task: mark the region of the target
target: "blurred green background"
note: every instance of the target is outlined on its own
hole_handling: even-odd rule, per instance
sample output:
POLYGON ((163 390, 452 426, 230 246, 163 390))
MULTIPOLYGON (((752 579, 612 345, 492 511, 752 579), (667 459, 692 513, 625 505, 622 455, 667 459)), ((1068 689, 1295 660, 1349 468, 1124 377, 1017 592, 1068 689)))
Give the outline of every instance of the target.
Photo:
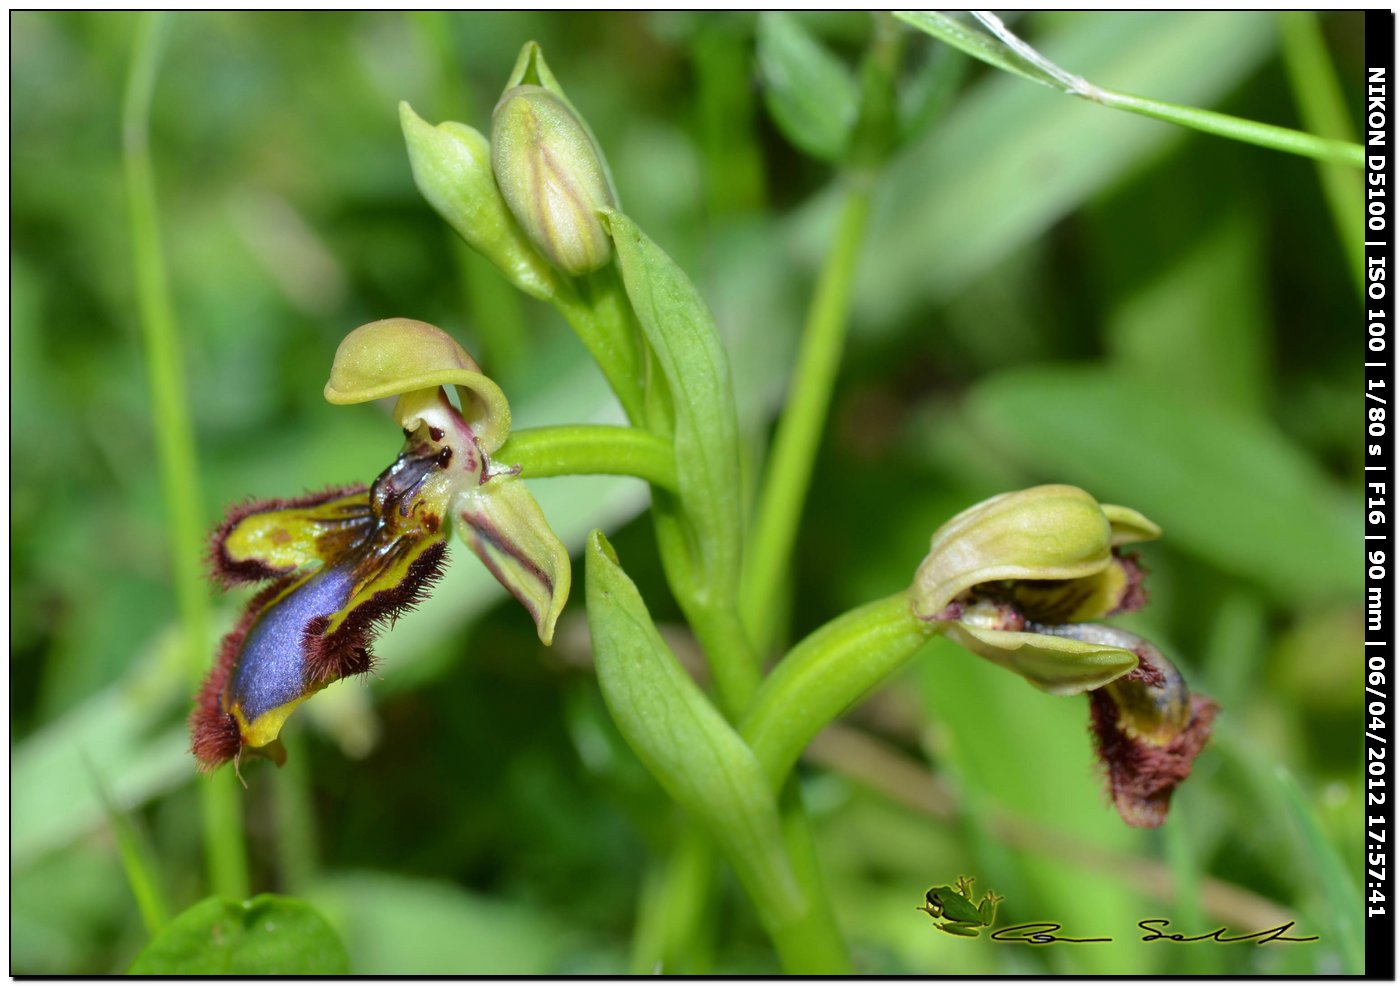
MULTIPOLYGON (((1360 971, 1361 632, 1359 292, 1311 162, 1104 110, 994 71, 911 35, 902 98, 908 141, 881 180, 834 408, 794 561, 791 640, 849 607, 906 586, 937 524, 972 502, 1006 489, 1059 480, 1142 510, 1166 530, 1145 552, 1153 605, 1123 623, 1157 641, 1225 711, 1163 831, 1127 830, 1106 802, 1093 763, 1083 699, 1051 698, 951 646, 932 645, 903 676, 814 745, 802 775, 834 901, 861 971, 885 973, 1334 973, 1360 971), (1005 896, 998 923, 1051 920, 1113 944, 1036 948, 940 935, 915 908, 927 887, 967 872, 1005 896), (1134 922, 1164 916, 1181 930, 1255 930, 1292 919, 1313 944, 1142 944, 1134 922)), ((691 273, 714 308, 731 354, 753 477, 771 430, 812 282, 834 224, 833 168, 792 146, 765 108, 752 14, 184 13, 172 16, 149 124, 161 220, 200 459, 203 518, 211 528, 231 502, 372 478, 395 454, 400 437, 382 408, 326 406, 319 393, 338 339, 362 321, 403 314, 445 326, 503 383, 521 425, 617 419, 587 353, 550 309, 520 297, 456 241, 415 192, 397 122, 401 98, 429 120, 460 119, 482 128, 521 43, 534 37, 605 148, 628 211, 691 273)), ((153 846, 162 885, 176 911, 205 896, 194 771, 183 723, 192 689, 181 657, 122 182, 120 101, 140 18, 129 13, 12 13, 11 973, 95 974, 125 970, 146 939, 98 790, 98 778, 153 846)), ((380 676, 331 688, 291 722, 287 768, 252 764, 241 796, 256 890, 307 896, 344 936, 355 973, 625 972, 648 866, 672 841, 671 808, 612 728, 590 672, 581 594, 571 602, 552 651, 462 548, 441 589, 380 642, 380 676)), ((1068 67, 1103 85, 1289 126, 1303 126, 1270 13, 1029 14, 1013 27, 1068 67)), ((640 482, 587 478, 534 483, 550 521, 576 549, 589 528, 604 526, 660 621, 681 628, 656 561, 640 482)), ((774 959, 739 890, 725 873, 692 958, 697 970, 774 972, 774 959)), ((1349 108, 1360 111, 1362 15, 1338 13, 1319 21, 1349 108)), ((798 21, 851 65, 870 34, 868 15, 820 13, 798 21)), ((214 632, 227 630, 242 599, 218 597, 214 632)))

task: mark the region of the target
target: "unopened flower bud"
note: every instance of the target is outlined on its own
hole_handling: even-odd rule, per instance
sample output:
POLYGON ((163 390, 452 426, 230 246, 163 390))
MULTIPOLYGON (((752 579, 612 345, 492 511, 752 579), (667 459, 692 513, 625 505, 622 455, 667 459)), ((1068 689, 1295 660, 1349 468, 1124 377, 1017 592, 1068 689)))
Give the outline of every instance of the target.
POLYGON ((480 132, 462 123, 445 122, 434 127, 420 118, 406 102, 400 104, 400 116, 415 182, 425 199, 469 245, 495 264, 518 288, 536 298, 547 300, 555 294, 555 273, 536 250, 507 207, 492 175, 490 144, 480 132))
POLYGON ((563 272, 574 277, 605 265, 612 257, 612 244, 596 213, 615 204, 597 148, 583 124, 562 97, 539 85, 524 84, 508 89, 497 104, 492 119, 492 162, 497 183, 508 207, 537 249, 563 272))

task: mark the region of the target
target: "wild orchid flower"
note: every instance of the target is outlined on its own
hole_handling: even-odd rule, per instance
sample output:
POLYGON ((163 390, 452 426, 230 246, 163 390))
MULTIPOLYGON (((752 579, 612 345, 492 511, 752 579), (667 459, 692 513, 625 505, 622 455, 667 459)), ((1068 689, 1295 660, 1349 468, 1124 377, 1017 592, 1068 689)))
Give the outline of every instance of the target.
POLYGON ((965 510, 935 532, 929 554, 917 572, 911 598, 915 614, 970 651, 1019 674, 1043 691, 1060 695, 1089 693, 1096 750, 1106 769, 1111 794, 1123 820, 1134 826, 1155 827, 1165 819, 1171 792, 1189 775, 1192 763, 1206 742, 1218 706, 1208 698, 1191 694, 1178 670, 1155 646, 1127 631, 1086 622, 1139 609, 1145 602, 1144 573, 1135 556, 1121 553, 1121 545, 1159 537, 1160 528, 1130 508, 1098 503, 1089 493, 1071 486, 1050 485, 999 495, 965 510))
POLYGON ((368 672, 374 660, 370 648, 376 633, 421 600, 440 576, 450 526, 533 616, 540 639, 548 644, 570 588, 569 557, 514 468, 492 460, 511 428, 506 397, 452 338, 431 324, 399 318, 366 324, 347 335, 337 351, 325 395, 332 404, 350 404, 397 396, 394 415, 406 438, 399 455, 370 485, 332 489, 295 499, 254 502, 235 507, 211 538, 210 559, 215 579, 224 585, 271 583, 251 600, 239 622, 224 640, 190 718, 192 750, 201 769, 211 770, 248 750, 281 762, 285 755, 277 738, 296 706, 335 680, 368 672), (458 404, 448 398, 447 386, 455 388, 458 404))

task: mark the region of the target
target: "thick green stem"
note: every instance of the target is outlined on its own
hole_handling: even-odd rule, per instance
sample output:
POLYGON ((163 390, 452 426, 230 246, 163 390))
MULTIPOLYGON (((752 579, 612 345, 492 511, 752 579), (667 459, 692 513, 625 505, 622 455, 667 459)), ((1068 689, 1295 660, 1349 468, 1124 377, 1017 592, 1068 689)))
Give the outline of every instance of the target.
POLYGON ((779 791, 804 748, 816 734, 916 654, 923 644, 937 633, 938 624, 920 620, 911 611, 907 593, 902 592, 841 615, 807 637, 787 654, 763 683, 740 730, 762 766, 774 790, 779 791))
MULTIPOLYGON (((168 517, 173 577, 190 677, 197 686, 208 666, 209 594, 201 567, 204 546, 195 440, 187 405, 179 339, 171 302, 160 241, 154 179, 149 146, 149 117, 166 17, 158 13, 144 17, 137 37, 123 103, 124 172, 140 325, 144 345, 162 491, 168 517)), ((211 888, 218 894, 242 899, 248 892, 246 856, 234 776, 226 770, 199 782, 206 856, 211 888)))
POLYGON ((646 421, 643 349, 636 334, 627 299, 614 265, 610 265, 575 283, 579 290, 561 290, 552 301, 564 316, 595 360, 631 422, 640 424, 646 421))
POLYGON ((793 871, 808 907, 799 924, 789 931, 779 947, 786 971, 831 975, 851 973, 850 960, 825 887, 811 827, 797 782, 793 778, 783 788, 780 803, 784 842, 793 871))
POLYGON ((687 528, 678 499, 662 490, 654 490, 652 512, 658 547, 669 586, 692 628, 710 667, 721 709, 731 722, 735 721, 750 704, 760 682, 759 667, 748 636, 733 605, 726 599, 713 599, 708 587, 698 584, 693 560, 695 556, 689 542, 687 528))
POLYGON ((500 462, 519 466, 527 479, 569 475, 633 475, 669 491, 676 489, 674 452, 670 443, 663 438, 638 428, 600 425, 578 425, 574 426, 554 426, 514 431, 494 457, 500 462))
POLYGON ((771 644, 776 628, 772 615, 786 575, 831 398, 846 333, 856 264, 868 222, 871 194, 867 182, 853 176, 848 181, 838 232, 821 274, 804 330, 787 406, 778 425, 768 470, 752 529, 752 538, 744 572, 742 602, 743 623, 760 654, 771 644))

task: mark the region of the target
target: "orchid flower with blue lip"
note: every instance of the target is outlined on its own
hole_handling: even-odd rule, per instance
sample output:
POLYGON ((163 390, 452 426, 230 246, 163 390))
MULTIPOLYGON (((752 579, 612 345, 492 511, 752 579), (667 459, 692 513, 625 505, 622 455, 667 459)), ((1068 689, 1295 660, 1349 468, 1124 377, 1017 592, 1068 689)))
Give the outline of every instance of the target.
POLYGON ((966 649, 1024 677, 1037 688, 1056 695, 1088 693, 1096 748, 1120 816, 1131 825, 1153 828, 1164 821, 1172 791, 1187 777, 1208 736, 1218 706, 1208 698, 1191 694, 1179 671, 1157 648, 1136 634, 1088 621, 1137 610, 1146 603, 1143 568, 1121 546, 1158 537, 1161 529, 1131 508, 1100 503, 1082 489, 1065 485, 1048 485, 996 496, 964 511, 938 529, 916 576, 911 598, 914 613, 966 649))
POLYGON ((249 604, 235 628, 226 636, 191 716, 192 750, 201 769, 210 770, 251 750, 282 763, 279 731, 296 706, 333 681, 369 671, 374 659, 369 648, 377 632, 422 599, 440 576, 451 527, 531 614, 541 640, 548 644, 570 588, 570 559, 514 467, 492 460, 510 432, 510 410, 503 393, 448 334, 426 323, 401 318, 369 323, 349 333, 337 351, 325 395, 331 403, 350 404, 397 396, 394 414, 406 437, 398 457, 371 485, 337 488, 291 500, 253 502, 235 507, 211 538, 210 559, 215 579, 225 585, 270 582, 249 604), (459 399, 455 406, 444 390, 454 386, 459 399))

